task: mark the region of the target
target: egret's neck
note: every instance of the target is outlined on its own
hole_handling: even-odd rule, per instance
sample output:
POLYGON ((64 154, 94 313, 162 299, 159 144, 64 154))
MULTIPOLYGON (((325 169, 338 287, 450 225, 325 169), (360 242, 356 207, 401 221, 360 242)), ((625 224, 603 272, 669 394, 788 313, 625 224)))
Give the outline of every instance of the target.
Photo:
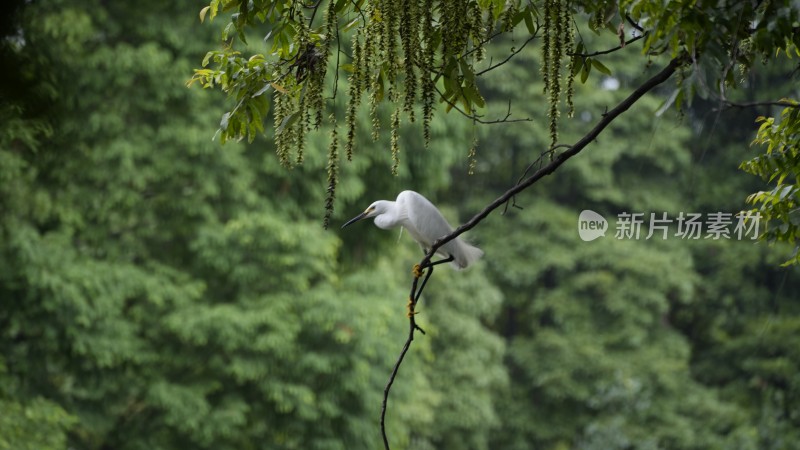
POLYGON ((390 201, 386 201, 384 205, 382 205, 386 210, 382 213, 375 217, 374 222, 376 226, 382 229, 390 229, 402 224, 405 217, 403 213, 397 205, 396 202, 390 201))

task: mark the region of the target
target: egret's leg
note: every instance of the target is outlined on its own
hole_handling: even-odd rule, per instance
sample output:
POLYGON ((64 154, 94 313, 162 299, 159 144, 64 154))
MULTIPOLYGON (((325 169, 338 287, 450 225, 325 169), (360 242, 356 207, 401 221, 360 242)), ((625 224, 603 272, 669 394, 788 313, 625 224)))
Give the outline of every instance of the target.
POLYGON ((454 256, 450 255, 447 258, 433 262, 429 262, 424 268, 420 265, 416 263, 413 267, 412 272, 416 279, 421 278, 425 269, 428 269, 427 272, 414 297, 410 297, 407 306, 407 316, 411 317, 417 313, 414 308, 420 297, 423 291, 425 286, 432 274, 434 266, 441 264, 450 262, 454 260, 454 256))
POLYGON ((432 276, 434 266, 445 263, 451 262, 455 259, 451 254, 449 257, 441 260, 429 263, 426 267, 428 270, 424 279, 419 288, 415 300, 415 304, 418 300, 428 280, 432 276))
POLYGON ((437 265, 446 263, 451 262, 455 259, 454 258, 451 254, 447 258, 432 262, 425 266, 427 267, 431 267, 437 265))
POLYGON ((415 305, 415 300, 411 297, 410 296, 407 305, 407 317, 411 318, 413 316, 417 314, 417 312, 413 310, 413 309, 415 305))
POLYGON ((433 265, 429 266, 426 274, 425 277, 418 290, 416 296, 414 300, 414 303, 418 302, 422 292, 428 280, 431 276, 433 272, 433 265))

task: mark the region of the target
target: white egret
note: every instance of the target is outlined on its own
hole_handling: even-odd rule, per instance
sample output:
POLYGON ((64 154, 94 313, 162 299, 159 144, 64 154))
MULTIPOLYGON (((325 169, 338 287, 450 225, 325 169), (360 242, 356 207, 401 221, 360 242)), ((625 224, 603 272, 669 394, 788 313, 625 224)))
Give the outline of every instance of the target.
MULTIPOLYGON (((438 209, 428 199, 416 192, 407 190, 400 193, 395 201, 381 200, 375 201, 362 213, 345 223, 342 228, 363 219, 374 218, 375 225, 382 229, 389 229, 399 226, 404 227, 426 252, 430 249, 435 241, 451 233, 453 229, 438 209)), ((464 269, 477 260, 483 255, 483 251, 471 245, 458 237, 445 244, 437 250, 437 254, 443 257, 457 269, 464 269)))

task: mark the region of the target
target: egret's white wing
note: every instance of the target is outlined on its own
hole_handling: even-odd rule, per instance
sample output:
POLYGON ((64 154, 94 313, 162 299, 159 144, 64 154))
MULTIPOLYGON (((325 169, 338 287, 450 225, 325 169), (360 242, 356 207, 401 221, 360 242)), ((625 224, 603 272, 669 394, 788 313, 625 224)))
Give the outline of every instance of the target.
POLYGON ((420 244, 429 249, 434 241, 452 232, 452 228, 438 209, 432 203, 419 193, 412 191, 402 191, 397 198, 397 202, 405 212, 407 219, 405 224, 409 231, 420 244))
MULTIPOLYGON (((427 251, 437 239, 441 238, 452 232, 452 228, 436 206, 420 194, 413 191, 403 191, 398 195, 397 202, 404 211, 406 218, 403 224, 418 243, 427 251)), ((479 249, 468 244, 458 237, 442 246, 436 253, 443 257, 454 256, 453 266, 457 268, 464 268, 482 256, 483 252, 479 249)))

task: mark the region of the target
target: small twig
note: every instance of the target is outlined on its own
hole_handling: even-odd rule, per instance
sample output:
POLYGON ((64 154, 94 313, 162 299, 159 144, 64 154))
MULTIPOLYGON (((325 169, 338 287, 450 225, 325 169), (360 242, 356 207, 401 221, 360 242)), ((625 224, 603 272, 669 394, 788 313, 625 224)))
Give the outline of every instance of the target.
MULTIPOLYGON (((727 79, 727 75, 734 67, 739 56, 740 40, 736 33, 732 33, 730 47, 731 45, 730 56, 728 62, 723 69, 720 78, 718 79, 723 80, 727 79)), ((725 100, 727 100, 726 95, 726 82, 720 82, 719 85, 720 97, 725 100)), ((736 29, 740 28, 744 13, 745 8, 741 8, 736 25, 736 29)))
POLYGON ((484 120, 480 118, 484 116, 479 116, 475 114, 470 114, 461 109, 454 103, 444 96, 444 95, 438 87, 434 86, 434 88, 441 98, 449 105, 458 112, 467 118, 481 124, 488 124, 511 123, 517 122, 532 121, 532 118, 510 119, 511 114, 510 107, 505 117, 501 119, 491 120, 484 120))
POLYGON ((364 24, 368 24, 367 18, 362 9, 355 0, 350 0, 350 2, 353 6, 358 12, 361 17, 364 24))
POLYGON ((766 101, 744 102, 740 103, 725 100, 721 102, 728 108, 745 108, 765 106, 774 106, 796 108, 800 107, 800 103, 794 103, 786 100, 772 101, 766 101))
POLYGON ((500 35, 505 33, 506 32, 501 30, 494 33, 483 40, 478 44, 474 46, 473 47, 473 48, 465 52, 462 56, 462 58, 467 56, 475 52, 481 47, 485 44, 489 42, 496 37, 500 35))
POLYGON ((579 57, 585 57, 583 58, 591 57, 608 54, 612 53, 621 49, 628 45, 641 39, 646 35, 642 34, 625 41, 625 45, 619 45, 613 48, 601 51, 597 51, 592 53, 567 53, 568 56, 579 57))
POLYGON ((309 28, 313 25, 313 22, 316 14, 322 2, 322 0, 318 0, 313 4, 307 5, 303 5, 304 7, 308 9, 312 9, 313 7, 313 11, 309 20, 308 24, 309 28))
POLYGON ((394 366, 388 382, 384 390, 383 402, 382 403, 380 423, 384 447, 386 450, 390 450, 388 439, 385 428, 385 418, 389 394, 392 385, 398 372, 400 366, 414 338, 414 333, 416 326, 412 315, 410 319, 410 327, 408 337, 405 343, 398 359, 394 366))
POLYGON ((625 16, 626 21, 634 28, 640 32, 644 33, 646 31, 627 14, 625 16))
MULTIPOLYGON (((521 45, 519 49, 515 49, 509 56, 502 61, 475 74, 477 76, 490 71, 499 66, 508 62, 511 58, 524 49, 525 46, 538 36, 539 27, 537 22, 536 31, 521 45)), ((480 47, 489 42, 496 37, 507 32, 503 31, 497 31, 466 52, 461 57, 462 59, 477 51, 480 47)), ((414 60, 414 64, 421 69, 426 70, 437 75, 437 79, 444 75, 433 68, 426 67, 414 60)))
POLYGON ((789 76, 791 77, 795 77, 800 69, 800 64, 798 64, 795 68, 790 74, 789 76))
POLYGON ((337 47, 336 64, 336 68, 334 71, 334 82, 331 99, 335 101, 338 90, 339 69, 340 65, 340 61, 341 47, 340 49, 341 42, 339 34, 339 28, 337 25, 336 30, 336 43, 337 47))
POLYGON ((563 148, 569 148, 572 146, 565 144, 558 144, 553 146, 549 149, 541 153, 539 157, 535 161, 530 164, 519 178, 516 184, 520 184, 523 180, 534 164, 540 163, 540 169, 543 157, 547 155, 552 155, 556 149, 563 148))
MULTIPOLYGON (((641 39, 647 35, 647 32, 628 15, 625 15, 626 20, 631 26, 642 34, 635 36, 614 48, 606 50, 589 53, 567 53, 568 56, 581 57, 592 57, 612 53, 621 49, 628 45, 641 39)), ((575 27, 578 31, 581 42, 584 41, 576 24, 575 27)))
MULTIPOLYGON (((553 154, 556 149, 561 148, 570 148, 570 145, 564 144, 559 144, 553 146, 549 149, 541 153, 539 157, 527 166, 527 167, 523 173, 519 178, 516 183, 517 185, 521 183, 525 178, 530 170, 534 165, 539 164, 539 169, 541 169, 544 159, 545 155, 551 155, 551 160, 553 154)), ((510 206, 520 209, 524 209, 516 204, 516 197, 515 195, 510 198, 510 206)), ((507 202, 501 215, 505 215, 507 212, 509 206, 509 202, 507 202)))
MULTIPOLYGON (((482 41, 477 45, 476 45, 471 49, 463 54, 462 57, 465 57, 477 51, 481 47, 492 40, 496 37, 507 32, 501 28, 500 30, 495 32, 482 41)), ((535 29, 530 38, 528 39, 532 39, 537 36, 539 31, 541 27, 537 18, 535 29)))
POLYGON ((506 58, 500 62, 496 64, 491 65, 487 68, 476 73, 475 74, 476 77, 480 76, 506 63, 517 54, 521 52, 531 41, 537 37, 537 35, 533 33, 518 49, 514 48, 510 54, 506 58))
MULTIPOLYGON (((435 90, 441 99, 445 101, 448 105, 467 118, 481 124, 487 124, 510 123, 528 121, 532 121, 532 118, 516 119, 509 119, 511 116, 510 104, 506 115, 503 119, 489 120, 482 119, 483 116, 468 113, 446 97, 438 87, 434 85, 435 90)), ((413 59, 412 63, 421 70, 424 70, 435 75, 434 82, 445 75, 433 68, 424 65, 413 59)), ((506 60, 498 64, 503 64, 517 53, 513 53, 506 60)), ((476 74, 476 76, 493 68, 495 67, 490 67, 490 68, 476 74)))

